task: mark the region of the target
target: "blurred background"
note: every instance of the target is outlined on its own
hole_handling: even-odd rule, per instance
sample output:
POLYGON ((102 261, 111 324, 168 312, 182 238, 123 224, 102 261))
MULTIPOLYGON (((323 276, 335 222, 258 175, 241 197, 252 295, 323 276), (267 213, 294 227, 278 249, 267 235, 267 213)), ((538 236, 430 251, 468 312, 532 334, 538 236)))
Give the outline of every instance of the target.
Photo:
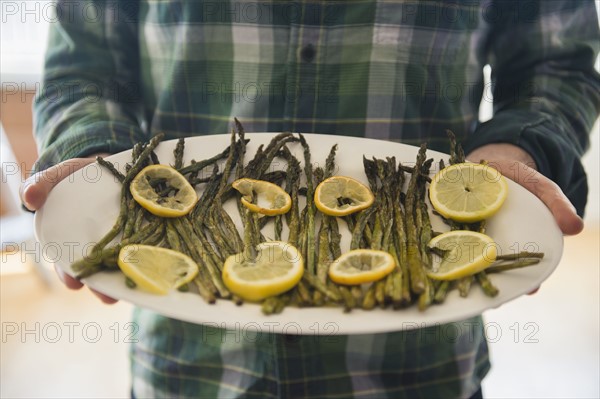
MULTIPOLYGON (((129 396, 128 343, 132 329, 128 323, 132 307, 128 304, 104 305, 88 292, 69 291, 59 282, 50 265, 46 264, 33 236, 33 217, 21 210, 17 190, 36 159, 37 152, 32 133, 31 103, 40 78, 47 31, 48 1, 3 2, 0 30, 1 132, 0 158, 2 175, 0 198, 1 261, 0 266, 0 315, 2 334, 0 357, 0 398, 78 398, 91 397, 120 398, 129 396)), ((484 383, 484 395, 489 398, 600 398, 599 292, 600 238, 600 127, 597 122, 592 135, 592 147, 584 158, 589 177, 590 190, 584 232, 576 237, 566 237, 564 255, 560 265, 536 295, 522 297, 484 315, 488 326, 493 368, 484 383)), ((491 115, 490 104, 485 104, 480 117, 485 120, 491 115)))

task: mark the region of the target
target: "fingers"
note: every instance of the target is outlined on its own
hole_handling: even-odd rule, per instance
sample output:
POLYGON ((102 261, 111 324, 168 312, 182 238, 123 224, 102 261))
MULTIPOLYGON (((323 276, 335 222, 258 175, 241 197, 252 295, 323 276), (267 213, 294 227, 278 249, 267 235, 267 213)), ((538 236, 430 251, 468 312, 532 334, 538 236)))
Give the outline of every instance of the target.
POLYGON ((90 291, 96 295, 103 303, 108 304, 113 304, 119 301, 111 297, 105 295, 95 290, 90 288, 90 291))
MULTIPOLYGON (((84 286, 80 281, 72 277, 67 274, 59 267, 55 264, 55 270, 60 280, 70 289, 77 290, 84 286)), ((113 304, 119 301, 106 295, 105 295, 97 291, 90 288, 90 291, 96 295, 103 303, 108 304, 113 304)))
MULTIPOLYGON (((26 207, 31 210, 36 210, 43 206, 51 190, 61 181, 71 174, 95 161, 96 155, 85 158, 76 158, 65 161, 33 175, 24 182, 20 189, 20 194, 21 200, 26 207)), ((55 270, 59 278, 68 288, 76 290, 81 288, 84 284, 65 273, 61 268, 55 265, 55 270)), ((110 304, 114 304, 118 301, 90 288, 90 289, 103 303, 110 304)), ((104 156, 110 154, 98 154, 104 156)))
POLYGON ((81 282, 68 275, 59 267, 56 264, 54 265, 56 273, 61 281, 65 284, 68 288, 76 290, 76 289, 80 289, 83 285, 81 282))
POLYGON ((39 209, 45 202, 50 192, 58 183, 71 174, 89 164, 95 162, 95 156, 88 158, 75 158, 62 162, 43 171, 37 173, 29 177, 23 184, 20 189, 20 196, 23 203, 28 209, 33 211, 39 209))
POLYGON ((71 174, 94 161, 92 158, 77 158, 65 161, 40 172, 36 173, 27 179, 22 186, 20 191, 22 203, 30 210, 37 210, 44 204, 49 193, 58 183, 71 174))
POLYGON ((504 159, 490 161, 489 165, 500 171, 503 175, 519 184, 535 195, 548 207, 562 232, 566 235, 574 235, 579 233, 583 230, 584 224, 582 219, 578 216, 574 207, 562 191, 558 185, 538 172, 534 169, 520 162, 504 159))

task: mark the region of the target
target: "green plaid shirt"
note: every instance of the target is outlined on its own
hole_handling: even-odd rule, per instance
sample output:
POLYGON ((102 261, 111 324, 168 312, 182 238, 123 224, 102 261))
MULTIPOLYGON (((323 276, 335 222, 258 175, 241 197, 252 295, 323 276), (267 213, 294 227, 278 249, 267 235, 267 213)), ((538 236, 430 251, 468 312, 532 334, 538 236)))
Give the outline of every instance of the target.
MULTIPOLYGON (((234 116, 240 118, 247 131, 293 131, 360 136, 417 144, 428 140, 430 148, 446 151, 445 129, 452 129, 462 140, 467 151, 487 143, 506 142, 519 145, 532 155, 540 171, 557 182, 582 214, 587 194, 586 176, 578 159, 588 146, 588 133, 599 111, 600 80, 593 66, 600 42, 594 2, 569 0, 517 1, 502 0, 412 1, 161 1, 82 1, 57 3, 57 18, 52 22, 44 80, 35 103, 36 131, 41 147, 38 170, 68 158, 99 152, 120 152, 160 131, 170 138, 228 132, 234 116), (485 102, 494 98, 495 117, 486 123, 478 123, 478 109, 483 92, 485 102), (484 89, 482 67, 491 64, 493 85, 484 89)), ((489 367, 481 318, 457 324, 458 339, 447 339, 440 332, 444 326, 418 332, 336 337, 333 342, 312 336, 295 339, 265 334, 255 340, 220 339, 227 332, 170 320, 141 309, 136 314, 141 340, 132 347, 133 387, 137 396, 361 397, 465 397, 475 392, 489 367)))

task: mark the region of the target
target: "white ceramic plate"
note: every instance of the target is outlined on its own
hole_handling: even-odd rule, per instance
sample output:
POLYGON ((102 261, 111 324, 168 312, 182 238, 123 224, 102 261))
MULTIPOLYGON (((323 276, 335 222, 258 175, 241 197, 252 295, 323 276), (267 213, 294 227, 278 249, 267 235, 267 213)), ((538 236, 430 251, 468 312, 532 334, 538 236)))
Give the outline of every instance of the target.
MULTIPOLYGON (((357 334, 403 330, 462 320, 503 304, 535 289, 553 272, 562 255, 563 237, 550 212, 535 196, 509 180, 509 196, 502 208, 488 223, 487 232, 498 243, 500 253, 506 254, 524 250, 545 252, 545 257, 539 265, 529 268, 496 274, 490 277, 501 292, 494 298, 486 297, 476 285, 467 298, 461 298, 456 291, 451 292, 445 302, 421 312, 414 307, 400 310, 356 310, 344 314, 341 308, 286 308, 282 314, 266 316, 261 313, 260 306, 246 303, 241 308, 226 300, 220 300, 214 305, 207 305, 199 295, 175 291, 167 296, 154 296, 125 286, 123 276, 118 273, 100 273, 85 280, 85 284, 112 297, 127 301, 171 317, 191 322, 229 328, 293 334, 357 334)), ((95 242, 109 230, 118 215, 120 185, 110 173, 93 163, 67 178, 52 191, 44 207, 35 214, 35 228, 41 252, 46 260, 55 263, 68 273, 73 274, 69 265, 85 254, 95 242)), ((383 141, 351 137, 305 134, 312 150, 312 163, 323 165, 331 146, 338 143, 338 174, 352 176, 366 182, 362 164, 362 155, 381 157, 392 156, 406 164, 413 164, 417 153, 417 147, 383 141)), ((192 159, 201 160, 221 152, 229 143, 229 135, 214 135, 186 139, 185 157, 186 163, 192 159)), ((247 134, 250 139, 246 160, 253 156, 259 144, 266 144, 274 135, 269 133, 247 134)), ((160 143, 157 153, 162 163, 172 163, 175 141, 160 143)), ((131 158, 128 151, 108 158, 122 169, 131 158)), ((438 217, 432 216, 433 230, 444 231, 448 229, 438 217)), ((449 156, 428 150, 428 157, 439 159, 447 160, 449 156)), ((302 159, 300 145, 292 144, 298 158, 302 159)), ((285 168, 284 161, 279 161, 274 168, 285 168)))

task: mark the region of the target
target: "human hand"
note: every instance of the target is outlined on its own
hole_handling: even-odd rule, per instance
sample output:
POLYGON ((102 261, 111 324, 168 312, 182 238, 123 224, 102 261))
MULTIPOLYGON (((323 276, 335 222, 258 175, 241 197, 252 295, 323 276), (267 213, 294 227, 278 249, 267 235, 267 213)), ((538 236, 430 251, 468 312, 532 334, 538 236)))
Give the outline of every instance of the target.
MULTIPOLYGON (((574 235, 580 233, 584 228, 583 220, 578 216, 574 207, 556 183, 547 178, 538 172, 534 161, 528 153, 519 147, 511 144, 503 143, 496 143, 480 147, 468 154, 466 158, 474 162, 478 162, 482 159, 488 161, 490 165, 501 172, 505 176, 519 184, 534 194, 548 207, 562 232, 567 235, 574 235)), ((537 293, 539 287, 528 293, 530 295, 537 293)))
MULTIPOLYGON (((37 210, 43 206, 50 192, 58 183, 71 174, 89 164, 95 162, 96 155, 86 158, 75 158, 62 162, 43 171, 36 173, 25 180, 20 189, 20 194, 21 200, 25 207, 33 211, 37 210)), ((70 289, 80 289, 83 285, 81 282, 68 275, 61 269, 55 265, 56 272, 60 280, 70 289)), ((112 304, 118 301, 92 289, 89 289, 103 302, 107 304, 112 304)), ((106 156, 110 154, 97 154, 100 156, 106 156)))
POLYGON ((534 194, 548 207, 562 232, 566 235, 574 235, 580 233, 584 226, 583 220, 578 216, 574 207, 556 183, 552 181, 538 172, 535 163, 529 154, 518 146, 505 143, 495 143, 480 147, 468 154, 466 158, 473 162, 478 162, 482 159, 488 161, 489 165, 500 171, 503 175, 519 184, 534 194))

